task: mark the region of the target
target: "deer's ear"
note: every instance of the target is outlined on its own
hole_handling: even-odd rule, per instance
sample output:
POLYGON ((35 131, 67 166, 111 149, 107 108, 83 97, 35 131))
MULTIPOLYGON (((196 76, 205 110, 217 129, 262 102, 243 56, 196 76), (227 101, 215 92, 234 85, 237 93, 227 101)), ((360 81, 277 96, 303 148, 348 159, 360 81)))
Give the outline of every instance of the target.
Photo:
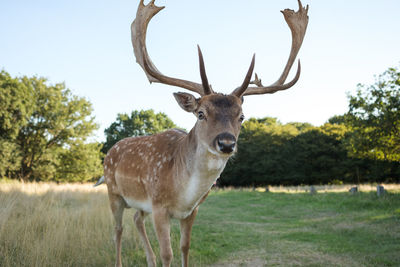
POLYGON ((192 95, 188 93, 179 92, 173 94, 180 107, 184 110, 188 112, 194 112, 198 107, 198 100, 192 95))

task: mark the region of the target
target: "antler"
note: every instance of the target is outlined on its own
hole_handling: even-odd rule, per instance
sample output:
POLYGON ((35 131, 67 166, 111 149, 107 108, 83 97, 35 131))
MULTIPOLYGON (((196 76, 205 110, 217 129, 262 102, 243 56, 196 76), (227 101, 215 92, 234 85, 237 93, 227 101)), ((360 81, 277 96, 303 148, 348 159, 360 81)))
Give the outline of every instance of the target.
POLYGON ((277 81, 269 86, 263 86, 260 79, 258 77, 255 73, 255 80, 251 81, 250 84, 254 84, 258 87, 249 87, 243 92, 242 87, 237 88, 231 93, 239 96, 249 95, 260 94, 269 94, 274 93, 278 91, 287 89, 293 86, 298 80, 300 76, 301 69, 300 60, 298 62, 298 68, 295 77, 289 82, 285 84, 284 83, 286 80, 290 70, 299 51, 303 41, 307 27, 308 23, 308 12, 309 6, 303 7, 300 0, 298 0, 299 10, 296 12, 290 9, 286 9, 282 11, 285 19, 291 31, 292 35, 292 42, 291 51, 286 65, 281 75, 277 81))
POLYGON ((207 78, 205 72, 204 64, 201 53, 200 48, 198 48, 199 52, 199 59, 201 75, 203 85, 198 83, 170 77, 163 75, 155 66, 148 54, 146 46, 146 37, 147 27, 152 17, 164 8, 156 6, 153 0, 147 5, 144 4, 144 0, 141 0, 139 4, 135 20, 131 23, 131 35, 133 48, 137 63, 140 65, 145 72, 150 83, 154 82, 161 83, 184 88, 197 93, 202 96, 204 95, 213 93, 211 88, 208 84, 207 78))

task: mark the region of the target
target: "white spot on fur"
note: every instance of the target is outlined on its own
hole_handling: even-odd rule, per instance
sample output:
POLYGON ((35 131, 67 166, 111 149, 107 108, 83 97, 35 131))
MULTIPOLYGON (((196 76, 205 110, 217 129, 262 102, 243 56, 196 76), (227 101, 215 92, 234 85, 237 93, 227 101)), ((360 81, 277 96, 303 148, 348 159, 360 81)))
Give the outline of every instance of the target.
POLYGON ((112 191, 116 191, 117 189, 117 188, 115 184, 112 184, 112 191))
POLYGON ((207 166, 209 170, 217 170, 223 168, 225 166, 226 160, 225 160, 222 158, 212 158, 208 160, 207 166))
POLYGON ((148 213, 151 213, 152 211, 152 207, 151 202, 149 199, 144 201, 140 201, 133 199, 125 197, 124 198, 129 207, 144 211, 148 213))
POLYGON ((197 171, 195 171, 189 178, 189 179, 185 194, 185 198, 188 202, 192 201, 196 194, 198 190, 199 180, 200 179, 199 175, 197 171))

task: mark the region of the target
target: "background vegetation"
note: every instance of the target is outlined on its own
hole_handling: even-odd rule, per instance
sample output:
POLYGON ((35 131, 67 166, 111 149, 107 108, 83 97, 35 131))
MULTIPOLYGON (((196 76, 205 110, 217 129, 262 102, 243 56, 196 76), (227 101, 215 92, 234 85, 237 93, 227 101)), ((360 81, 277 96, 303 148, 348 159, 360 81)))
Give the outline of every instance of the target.
POLYGON ((71 94, 64 84, 48 85, 46 78, 29 77, 12 78, 6 71, 0 71, 0 91, 0 176, 24 180, 59 181, 84 181, 101 176, 102 171, 101 164, 100 144, 88 141, 97 126, 94 122, 91 105, 86 99, 80 98, 71 94))
MULTIPOLYGON (((373 85, 358 85, 355 95, 349 95, 349 109, 347 113, 330 118, 325 125, 317 127, 307 123, 295 122, 283 124, 276 118, 251 118, 245 122, 238 141, 239 149, 237 154, 228 164, 219 181, 220 186, 249 186, 352 183, 379 182, 400 182, 400 72, 398 68, 390 68, 378 77, 373 85)), ((63 84, 49 85, 45 79, 36 77, 24 77, 14 78, 4 71, 0 71, 0 78, 0 164, 0 176, 15 179, 43 181, 85 181, 102 176, 101 160, 114 143, 126 137, 153 134, 176 126, 167 115, 150 110, 142 111, 133 110, 131 114, 118 114, 116 120, 105 131, 106 141, 103 145, 89 140, 97 126, 92 115, 91 104, 85 99, 73 95, 63 84)))

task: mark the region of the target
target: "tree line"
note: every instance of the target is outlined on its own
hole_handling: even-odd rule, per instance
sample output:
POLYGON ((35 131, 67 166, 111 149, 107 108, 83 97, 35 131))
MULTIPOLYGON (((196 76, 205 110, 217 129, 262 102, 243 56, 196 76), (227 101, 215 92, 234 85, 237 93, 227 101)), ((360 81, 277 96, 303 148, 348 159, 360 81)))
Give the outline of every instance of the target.
POLYGON ((307 124, 295 123, 282 124, 274 118, 252 119, 245 122, 238 143, 238 152, 234 159, 228 162, 227 166, 218 182, 219 186, 255 186, 278 185, 325 184, 336 184, 349 183, 353 184, 373 182, 400 182, 400 165, 398 161, 391 161, 382 159, 351 156, 350 152, 352 133, 349 127, 343 124, 327 123, 319 127, 315 127, 307 124))
MULTIPOLYGON (((283 124, 276 118, 251 118, 244 122, 238 142, 238 152, 228 163, 218 182, 219 186, 249 186, 381 182, 400 182, 400 72, 398 68, 390 68, 378 77, 373 85, 358 85, 355 95, 349 95, 349 110, 344 114, 332 117, 324 125, 316 127, 308 123, 295 122, 283 124)), ((93 180, 102 175, 102 160, 109 149, 118 141, 125 137, 153 134, 178 126, 164 113, 156 113, 152 110, 133 111, 129 114, 118 114, 116 120, 105 130, 106 142, 100 143, 91 141, 94 132, 98 127, 93 118, 91 103, 85 99, 74 95, 63 83, 52 85, 44 78, 36 77, 11 77, 4 69, 0 74, 0 177, 26 180, 68 182, 93 180)))

